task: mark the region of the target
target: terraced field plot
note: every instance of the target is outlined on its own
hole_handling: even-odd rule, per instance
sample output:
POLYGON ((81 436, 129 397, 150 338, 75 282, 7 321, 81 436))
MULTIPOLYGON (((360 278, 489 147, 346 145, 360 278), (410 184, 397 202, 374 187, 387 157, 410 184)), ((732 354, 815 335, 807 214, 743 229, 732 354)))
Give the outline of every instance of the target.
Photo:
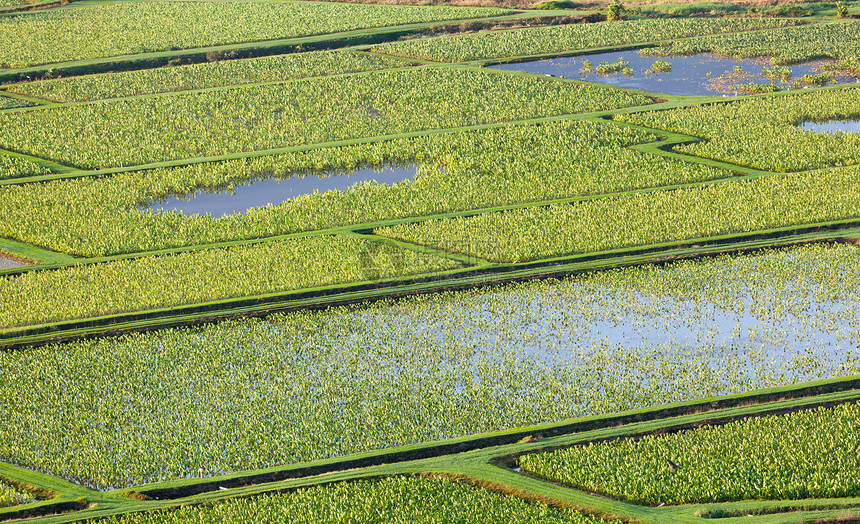
POLYGON ((800 8, 779 6, 736 17, 605 20, 606 6, 543 5, 543 9, 324 3, 293 1, 108 2, 87 0, 0 15, 0 213, 0 521, 81 522, 517 522, 780 523, 849 521, 860 517, 856 467, 856 410, 860 397, 860 195, 857 133, 851 131, 860 103, 853 81, 857 29, 835 5, 817 5, 805 18, 773 18, 800 8), (592 83, 586 67, 625 78, 626 64, 600 57, 648 54, 649 80, 674 68, 664 54, 703 52, 747 58, 763 67, 733 100, 648 86, 648 92, 592 83), (542 60, 576 63, 574 74, 520 69, 542 60), (795 61, 824 58, 822 69, 801 77, 795 61))

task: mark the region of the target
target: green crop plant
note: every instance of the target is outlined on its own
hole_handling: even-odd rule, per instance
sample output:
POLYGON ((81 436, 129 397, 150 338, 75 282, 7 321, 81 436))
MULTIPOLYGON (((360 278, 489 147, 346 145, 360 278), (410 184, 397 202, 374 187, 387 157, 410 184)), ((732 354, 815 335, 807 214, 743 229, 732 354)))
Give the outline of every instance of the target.
POLYGON ((419 39, 378 45, 373 49, 384 53, 444 62, 458 62, 474 60, 538 54, 556 53, 584 49, 605 47, 632 43, 675 39, 713 33, 725 33, 794 25, 794 21, 746 18, 742 19, 685 19, 628 21, 611 24, 583 24, 489 32, 430 39, 419 39))
POLYGON ((7 179, 45 174, 51 171, 43 166, 19 157, 13 157, 0 154, 0 179, 7 179))
POLYGON ((468 217, 437 219, 379 229, 378 234, 426 245, 452 245, 455 238, 465 253, 487 259, 502 261, 527 261, 620 248, 653 244, 860 217, 860 169, 853 167, 824 171, 810 171, 782 176, 672 190, 641 193, 571 204, 556 204, 545 207, 532 207, 468 217))
POLYGON ((22 504, 30 502, 34 500, 34 498, 31 494, 24 491, 11 484, 0 479, 0 508, 22 504))
POLYGON ((275 3, 261 2, 240 3, 226 2, 203 2, 181 3, 158 1, 154 2, 95 5, 66 10, 50 10, 0 18, 0 67, 22 68, 28 66, 140 53, 309 36, 368 28, 453 19, 473 18, 502 15, 512 11, 497 9, 439 6, 431 7, 384 5, 275 3))
POLYGON ((130 165, 253 150, 279 148, 432 129, 601 110, 649 103, 650 98, 605 89, 514 75, 458 69, 413 69, 386 71, 268 85, 56 107, 17 113, 0 113, 0 145, 88 168, 130 165))
MULTIPOLYGON (((850 245, 814 245, 760 253, 597 272, 557 281, 547 280, 252 319, 0 353, 0 421, 0 459, 101 489, 268 467, 557 420, 860 373, 856 347, 860 317, 860 253, 850 245)), ((159 282, 140 281, 157 292, 159 282)))
POLYGON ((480 522, 490 524, 622 524, 621 520, 586 514, 569 509, 552 507, 540 502, 534 503, 513 496, 494 493, 483 488, 473 487, 442 477, 429 478, 411 477, 387 477, 375 480, 361 480, 300 489, 289 493, 268 495, 254 498, 234 499, 212 505, 184 507, 180 509, 127 515, 98 520, 94 523, 129 524, 181 523, 200 524, 217 521, 226 524, 240 524, 253 521, 268 524, 283 524, 321 522, 336 524, 360 524, 380 522, 403 523, 421 521, 430 524, 445 524, 455 522, 480 522))
POLYGON ((350 52, 326 51, 304 53, 242 60, 230 60, 162 68, 83 76, 33 82, 8 86, 9 91, 60 102, 87 101, 155 93, 190 90, 231 85, 270 82, 317 76, 323 76, 404 66, 409 63, 380 56, 350 52))
POLYGON ((519 459, 519 464, 526 470, 549 479, 636 503, 649 505, 733 501, 756 499, 769 500, 820 499, 856 496, 860 486, 856 472, 860 465, 857 449, 860 444, 860 405, 845 404, 832 408, 822 408, 783 415, 735 421, 722 426, 704 427, 672 434, 620 440, 567 448, 550 453, 525 455, 519 459))
POLYGON ((693 155, 777 171, 799 171, 814 168, 860 164, 860 137, 855 133, 820 134, 800 129, 798 125, 807 121, 819 121, 860 118, 860 89, 847 88, 779 97, 766 97, 732 103, 704 105, 669 111, 639 113, 617 116, 617 120, 698 136, 708 140, 675 148, 693 155))
POLYGON ((444 134, 337 148, 317 149, 305 152, 120 174, 105 178, 55 181, 42 184, 0 187, 0 235, 66 252, 92 256, 147 251, 155 249, 252 238, 472 208, 544 200, 722 178, 730 175, 724 171, 638 152, 625 146, 657 139, 648 133, 607 123, 561 121, 543 124, 444 134), (173 194, 184 195, 200 189, 214 189, 258 178, 285 178, 310 173, 333 174, 368 165, 414 163, 421 164, 414 181, 391 185, 365 184, 347 190, 302 196, 277 206, 258 207, 243 215, 229 215, 221 218, 165 212, 141 211, 138 207, 173 194))

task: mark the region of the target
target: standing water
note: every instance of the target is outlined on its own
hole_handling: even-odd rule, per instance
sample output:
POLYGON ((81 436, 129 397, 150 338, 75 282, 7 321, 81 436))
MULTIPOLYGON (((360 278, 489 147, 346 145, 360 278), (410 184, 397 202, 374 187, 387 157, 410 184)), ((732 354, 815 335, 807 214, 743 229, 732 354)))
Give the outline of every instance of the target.
POLYGON ((283 180, 272 179, 256 180, 223 188, 196 192, 189 195, 173 196, 161 201, 151 202, 141 208, 157 211, 180 211, 186 214, 203 214, 210 213, 215 219, 230 214, 245 214, 249 209, 270 205, 277 205, 303 195, 313 194, 316 190, 321 193, 336 190, 346 190, 360 182, 373 181, 382 184, 392 184, 407 180, 414 180, 418 166, 413 164, 403 167, 388 164, 379 168, 369 168, 357 170, 351 174, 327 176, 308 175, 304 176, 296 176, 283 180))
POLYGON ((639 55, 639 51, 633 50, 572 57, 565 57, 493 66, 502 69, 549 75, 563 78, 580 80, 679 96, 694 96, 735 95, 749 94, 741 86, 755 83, 759 89, 772 90, 804 87, 814 82, 835 83, 856 82, 854 77, 834 76, 821 77, 820 67, 824 62, 820 61, 784 66, 772 67, 769 61, 762 59, 734 59, 702 54, 690 56, 652 57, 639 55))

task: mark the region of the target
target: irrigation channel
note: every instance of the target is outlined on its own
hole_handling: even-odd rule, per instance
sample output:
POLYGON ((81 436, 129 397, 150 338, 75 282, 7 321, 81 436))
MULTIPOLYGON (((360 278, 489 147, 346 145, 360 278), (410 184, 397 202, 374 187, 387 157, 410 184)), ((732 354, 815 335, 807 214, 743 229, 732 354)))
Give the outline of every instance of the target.
MULTIPOLYGON (((791 71, 791 77, 770 79, 763 69, 770 67, 770 61, 763 59, 744 59, 728 58, 705 54, 659 57, 644 55, 642 51, 631 50, 570 57, 562 57, 492 66, 499 69, 549 75, 561 78, 581 80, 620 87, 679 96, 738 96, 744 94, 739 85, 753 83, 773 84, 777 88, 791 89, 794 82, 806 75, 821 74, 820 68, 826 61, 815 61, 787 66, 791 71), (654 65, 659 61, 670 64, 663 69, 654 65), (610 70, 601 73, 601 64, 610 70)), ((829 83, 834 84, 857 83, 856 77, 836 75, 829 83)))

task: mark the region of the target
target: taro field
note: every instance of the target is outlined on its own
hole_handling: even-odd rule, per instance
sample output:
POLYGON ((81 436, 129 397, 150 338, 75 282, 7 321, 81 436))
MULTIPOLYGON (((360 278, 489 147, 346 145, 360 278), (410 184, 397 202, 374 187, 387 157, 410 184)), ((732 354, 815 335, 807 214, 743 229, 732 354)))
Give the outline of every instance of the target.
POLYGON ((0 522, 177 523, 735 523, 860 522, 860 64, 860 4, 607 2, 412 2, 0 0, 0 522))

